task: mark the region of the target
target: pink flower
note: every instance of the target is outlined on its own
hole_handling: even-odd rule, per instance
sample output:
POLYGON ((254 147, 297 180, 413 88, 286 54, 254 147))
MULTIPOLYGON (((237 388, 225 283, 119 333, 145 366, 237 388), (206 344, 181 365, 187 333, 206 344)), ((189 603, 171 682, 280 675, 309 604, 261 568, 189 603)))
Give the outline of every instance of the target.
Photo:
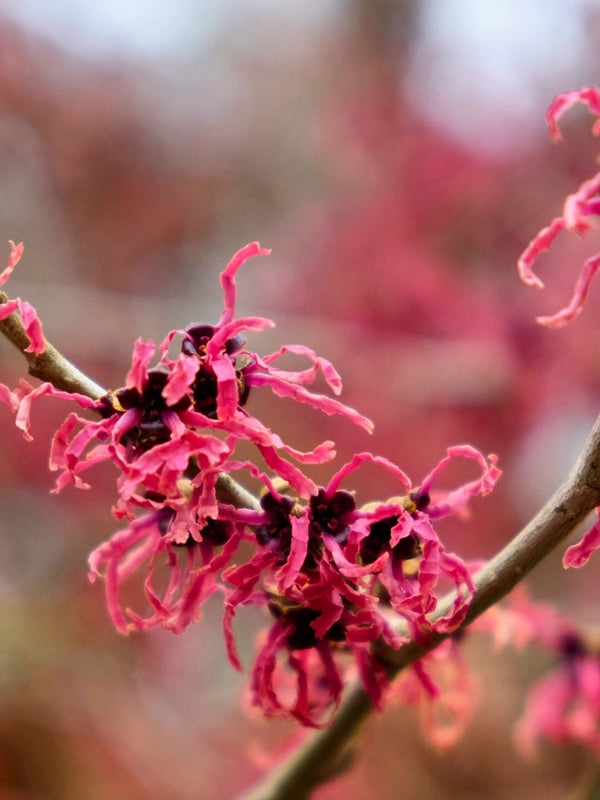
MULTIPOLYGON (((13 313, 18 312, 21 316, 26 333, 30 340, 30 345, 26 348, 26 352, 32 352, 38 355, 45 349, 45 343, 41 323, 34 308, 27 301, 17 298, 13 300, 8 299, 4 302, 0 302, 0 321, 5 319, 13 313)), ((22 242, 17 245, 11 240, 11 252, 7 266, 0 274, 0 287, 4 285, 22 256, 24 247, 22 242)))
POLYGON ((218 518, 218 506, 214 493, 214 480, 208 491, 201 480, 195 480, 188 502, 175 507, 167 505, 159 498, 156 509, 134 520, 93 551, 89 558, 89 577, 92 582, 98 577, 104 578, 108 611, 117 630, 125 634, 134 629, 164 628, 179 633, 199 619, 202 605, 206 599, 221 587, 218 576, 223 567, 229 563, 242 540, 249 537, 242 525, 218 518), (140 573, 143 580, 143 589, 149 614, 123 606, 121 595, 129 578, 140 573))
MULTIPOLYGON (((561 216, 557 217, 546 227, 542 229, 526 248, 518 262, 518 269, 521 278, 526 284, 540 288, 544 288, 544 282, 533 272, 533 267, 539 256, 551 246, 560 232, 564 230, 584 234, 594 226, 595 218, 600 214, 600 172, 584 182, 575 193, 566 198, 561 216)), ((580 313, 587 296, 592 279, 600 268, 600 254, 596 254, 586 261, 576 282, 572 298, 568 305, 553 315, 537 317, 538 323, 552 327, 559 327, 568 323, 580 313)), ((555 142, 562 139, 558 126, 558 121, 563 114, 577 102, 586 103, 592 113, 600 117, 600 91, 594 87, 586 87, 579 90, 562 94, 555 98, 547 113, 551 134, 555 142)), ((600 136, 600 119, 594 122, 593 133, 600 136)))
POLYGON ((317 613, 291 604, 285 608, 279 602, 268 605, 276 620, 260 637, 259 649, 252 666, 249 691, 250 703, 268 717, 294 718, 302 724, 313 727, 327 727, 339 703, 344 686, 346 673, 353 673, 358 668, 361 679, 377 706, 381 707, 383 693, 390 683, 385 668, 373 653, 370 646, 382 631, 379 627, 372 628, 368 615, 362 617, 361 612, 345 611, 339 621, 333 624, 323 636, 317 637, 310 625, 317 613))
MULTIPOLYGON (((252 703, 271 715, 290 714, 306 724, 319 725, 338 701, 349 654, 374 702, 379 706, 388 683, 386 672, 373 655, 372 645, 379 638, 395 649, 405 640, 391 625, 394 613, 407 621, 411 635, 425 643, 430 630, 450 632, 462 623, 474 588, 469 568, 456 555, 447 552, 434 530, 432 519, 462 510, 473 495, 490 492, 499 476, 494 455, 486 459, 472 447, 451 448, 419 488, 414 489, 406 475, 389 460, 366 453, 357 454, 306 502, 278 492, 269 480, 264 480, 268 490, 261 498, 262 511, 222 509, 221 514, 254 527, 258 550, 246 563, 224 569, 223 580, 234 587, 226 591, 225 636, 231 663, 241 668, 234 641, 232 621, 240 605, 257 604, 266 606, 275 620, 264 640, 253 667, 252 703), (385 502, 375 502, 358 509, 353 494, 340 488, 340 484, 362 465, 371 463, 389 470, 400 482, 402 495, 385 502), (429 493, 445 466, 460 456, 475 460, 482 470, 479 478, 432 500, 429 493), (428 618, 438 605, 437 586, 442 578, 456 587, 456 598, 449 612, 434 623, 428 618), (310 687, 314 668, 320 676, 318 686, 310 687)), ((264 479, 249 464, 255 478, 264 479)))
POLYGON ((285 346, 264 358, 245 348, 244 330, 261 330, 274 324, 269 320, 257 317, 236 319, 236 272, 248 258, 269 253, 254 242, 241 249, 220 274, 225 303, 217 325, 195 324, 181 331, 171 331, 160 346, 160 360, 154 369, 149 367, 155 351, 153 343, 139 340, 135 343, 132 363, 123 388, 108 392, 95 406, 104 420, 88 421, 71 414, 56 434, 51 457, 52 469, 63 470, 57 482, 58 490, 70 482, 85 487, 80 475, 92 465, 109 457, 129 479, 121 482, 131 487, 134 474, 141 488, 147 481, 153 484, 156 469, 164 475, 164 464, 177 453, 181 463, 201 456, 203 448, 218 449, 218 440, 211 433, 221 432, 237 440, 250 441, 257 447, 266 463, 302 495, 307 496, 317 487, 290 459, 302 463, 324 463, 335 455, 332 442, 323 442, 310 452, 298 451, 244 409, 252 387, 267 386, 278 395, 308 404, 327 414, 340 414, 369 431, 373 428, 370 420, 333 398, 312 392, 306 388, 320 372, 335 395, 341 391, 341 381, 333 366, 308 348, 294 345, 285 346), (273 363, 288 351, 306 357, 311 363, 310 368, 296 372, 278 369, 273 363), (175 360, 168 356, 169 347, 178 335, 182 337, 181 352, 175 360), (202 436, 197 431, 211 431, 202 436), (88 450, 98 440, 101 444, 88 450))
MULTIPOLYGON (((578 568, 583 566, 587 563, 593 552, 600 548, 600 519, 598 519, 591 528, 587 531, 579 542, 567 548, 563 557, 563 566, 566 568, 573 567, 578 568)), ((596 509, 596 515, 600 517, 600 509, 596 509)))

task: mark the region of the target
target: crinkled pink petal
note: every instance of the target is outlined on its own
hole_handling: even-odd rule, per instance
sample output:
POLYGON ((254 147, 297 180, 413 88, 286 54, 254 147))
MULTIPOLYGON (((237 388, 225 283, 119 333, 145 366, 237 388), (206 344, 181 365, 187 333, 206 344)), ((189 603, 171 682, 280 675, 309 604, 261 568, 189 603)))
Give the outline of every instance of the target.
POLYGON ((92 583, 98 577, 104 577, 108 609, 114 624, 119 632, 128 634, 128 625, 120 605, 119 594, 119 585, 124 578, 136 571, 154 548, 155 537, 160 535, 156 532, 155 518, 152 514, 133 522, 130 526, 115 533, 109 540, 98 547, 90 554, 88 561, 90 569, 88 576, 92 583), (142 546, 134 549, 140 542, 142 546))
POLYGON ((214 593, 216 587, 214 576, 203 570, 197 570, 177 607, 171 611, 171 618, 167 627, 175 633, 181 633, 194 622, 200 619, 201 607, 208 597, 214 593))
POLYGON ((592 227, 589 217, 598 213, 598 198, 597 196, 600 191, 600 173, 598 173, 591 178, 583 182, 575 193, 568 195, 563 206, 563 218, 566 229, 581 234, 585 233, 592 227))
POLYGON ((393 548, 403 539, 410 535, 419 524, 415 519, 412 514, 400 508, 393 516, 398 516, 398 523, 392 527, 390 534, 390 547, 393 548))
POLYGON ((352 459, 343 466, 330 480, 327 486, 327 492, 330 496, 337 490, 341 482, 351 473, 366 462, 382 466, 398 478, 406 491, 410 491, 411 483, 406 474, 392 462, 384 457, 374 455, 368 452, 362 452, 354 455, 352 459))
POLYGON ((168 405, 174 405, 190 392, 190 387, 196 376, 199 366, 199 362, 197 358, 188 356, 182 353, 175 362, 169 373, 167 382, 162 392, 162 395, 168 405))
MULTIPOLYGON (((219 328, 215 329, 214 333, 207 343, 206 350, 209 357, 217 357, 225 349, 227 341, 240 333, 248 331, 253 331, 258 332, 266 329, 275 327, 275 322, 270 319, 253 316, 233 320, 219 328)), ((248 353, 252 357, 255 355, 248 353)))
POLYGON ((116 419, 112 428, 112 441, 116 443, 120 442, 123 436, 130 430, 136 427, 141 421, 143 417, 143 409, 139 407, 133 407, 126 411, 116 419))
POLYGON ((0 320, 3 320, 10 316, 19 310, 20 299, 15 299, 13 300, 9 300, 3 303, 0 303, 0 320))
POLYGON ((45 349, 46 345, 41 322, 38 317, 37 312, 29 302, 23 300, 19 300, 19 308, 26 333, 30 340, 30 345, 25 350, 25 352, 32 352, 36 355, 40 355, 45 349))
MULTIPOLYGON (((226 467, 223 468, 230 474, 242 470, 247 470, 257 480, 264 485, 271 494, 280 500, 280 495, 270 476, 260 470, 253 462, 246 460, 231 460, 227 461, 226 467)), ((235 446, 235 441, 228 440, 227 445, 232 453, 235 446)), ((250 511, 250 509, 239 509, 241 512, 250 511)), ((260 524, 258 521, 254 524, 260 524)))
POLYGON ((276 559, 276 555, 268 550, 262 550, 257 553, 248 561, 238 566, 233 566, 226 569, 223 574, 223 578, 235 587, 229 594, 227 600, 227 605, 235 607, 246 602, 264 571, 273 565, 276 559))
POLYGON ((67 455, 75 429, 83 422, 77 413, 71 412, 59 427, 53 437, 51 445, 49 467, 52 472, 67 467, 67 455))
MULTIPOLYGON (((564 229, 583 234, 592 227, 592 218, 600 215, 600 172, 590 179, 582 183, 576 192, 567 197, 564 204, 562 216, 556 218, 533 239, 519 260, 518 265, 520 277, 525 283, 543 288, 544 283, 533 273, 533 265, 540 254, 549 248, 560 231, 564 229)), ((568 305, 553 315, 539 316, 536 321, 540 324, 550 327, 560 327, 567 324, 580 313, 588 293, 591 280, 600 267, 600 254, 587 260, 578 278, 571 300, 568 305)), ((594 114, 600 114, 599 91, 594 87, 585 87, 581 90, 560 94, 550 106, 547 116, 552 136, 556 141, 562 138, 557 124, 560 117, 577 102, 585 102, 594 114)), ((593 131, 596 135, 600 134, 600 118, 594 123, 593 131)))
POLYGON ((564 554, 562 563, 565 568, 580 568, 586 564, 593 553, 600 548, 600 518, 586 533, 578 543, 569 547, 564 554))
POLYGON ((362 647, 361 649, 354 651, 356 661, 361 681, 364 688, 369 695, 376 709, 381 711, 385 692, 390 684, 388 673, 383 663, 362 647))
POLYGON ((482 472, 479 478, 464 484, 455 490, 444 495, 443 499, 432 504, 427 507, 428 516, 437 519, 459 511, 466 506, 471 498, 478 495, 485 495, 492 491, 502 473, 497 466, 497 456, 491 453, 486 457, 476 449, 469 445, 464 445, 447 448, 447 454, 424 479, 420 487, 420 493, 429 493, 435 481, 451 462, 462 457, 473 460, 480 466, 482 472))
POLYGON ((264 255, 269 255, 271 250, 262 248, 258 242, 252 242, 239 250, 232 258, 220 275, 220 280, 224 297, 224 309, 218 324, 219 328, 232 320, 235 314, 237 295, 237 288, 235 278, 237 272, 241 265, 248 259, 255 256, 264 255))
POLYGON ((30 390, 23 393, 20 400, 15 422, 17 428, 22 431, 24 438, 29 441, 33 439, 29 432, 30 424, 30 413, 33 402, 43 395, 49 395, 60 399, 75 400, 82 408, 94 408, 98 405, 95 401, 86 396, 75 393, 71 393, 58 390, 49 383, 43 383, 34 389, 29 387, 30 390))
POLYGON ((291 525, 291 543, 289 556, 286 562, 276 575, 278 582, 278 590, 282 593, 291 586, 296 580, 305 561, 308 550, 309 532, 309 507, 305 507, 298 516, 292 515, 290 519, 291 525))
MULTIPOLYGON (((230 451, 225 443, 215 437, 197 434, 193 431, 186 431, 182 437, 158 444, 143 453, 129 464, 119 479, 118 486, 121 499, 128 502, 141 487, 171 499, 180 497, 179 481, 188 467, 191 458, 196 456, 201 470, 200 478, 203 482, 211 479, 211 470, 221 465, 230 451)), ((195 499, 199 505, 201 497, 197 495, 195 499)), ((202 499, 208 499, 210 492, 202 499)), ((204 488, 202 483, 200 489, 201 493, 204 488)), ((216 478, 212 478, 212 486, 216 478)))
POLYGON ((222 623, 222 627, 227 656, 230 663, 240 673, 243 669, 237 650, 233 628, 233 619, 236 613, 236 606, 230 604, 226 604, 222 623))
POLYGON ((190 337, 189 336, 185 329, 175 329, 168 333, 159 345, 159 351, 161 355, 161 361, 168 365, 168 364, 173 363, 167 357, 168 350, 172 342, 176 336, 180 336, 185 339, 190 337))
POLYGON ((432 628, 437 631, 447 633, 454 631, 463 621, 465 617, 475 590, 473 578, 466 564, 457 556, 442 549, 440 555, 440 570, 441 574, 453 581, 456 588, 456 596, 451 607, 446 615, 437 619, 432 628))
POLYGON ((127 374, 126 381, 127 388, 134 388, 141 394, 148 380, 148 365, 154 354, 155 350, 155 344, 151 341, 144 342, 141 338, 138 338, 134 345, 131 368, 127 374))
POLYGON ((342 382, 339 374, 332 364, 326 359, 319 356, 311 349, 305 346, 297 345, 282 345, 277 352, 262 357, 257 362, 261 365, 270 365, 287 352, 307 357, 314 364, 311 368, 297 372, 274 369, 273 374, 285 381, 306 385, 313 383, 318 373, 321 372, 328 385, 336 395, 340 395, 342 388, 342 382))
POLYGON ((6 385, 0 384, 0 401, 6 404, 10 407, 13 412, 16 412, 18 408, 20 403, 20 399, 17 394, 10 390, 6 385))
POLYGON ((239 395, 236 371, 231 359, 225 353, 221 357, 211 360, 211 367, 217 379, 217 415, 220 420, 227 420, 235 416, 239 405, 239 395))
POLYGON ((389 558, 389 552, 383 552, 379 557, 369 564, 362 566, 348 559, 339 544, 334 537, 324 532, 322 536, 325 545, 331 553, 334 562, 341 573, 348 578, 355 580, 366 575, 373 574, 378 574, 383 568, 389 558))
POLYGON ((250 372, 247 379, 247 386, 269 386, 273 392, 279 396, 293 399, 311 406, 328 415, 339 415, 344 416, 370 433, 373 431, 374 425, 372 421, 352 408, 328 396, 308 391, 305 387, 280 379, 276 374, 256 373, 250 372))
POLYGON ((9 278, 16 265, 19 261, 22 255, 24 249, 24 245, 22 242, 17 245, 12 240, 8 240, 11 246, 11 252, 9 258, 7 267, 0 273, 0 286, 2 286, 9 278))
POLYGON ((339 704, 343 684, 329 644, 321 641, 314 647, 304 650, 287 652, 287 669, 278 661, 278 655, 287 651, 288 628, 278 620, 269 630, 253 664, 250 687, 253 703, 267 717, 293 717, 304 725, 317 728, 328 726, 331 716, 339 704), (324 719, 324 714, 329 711, 328 717, 324 719))
POLYGON ((51 449, 49 466, 51 471, 62 470, 71 471, 75 469, 89 443, 96 438, 108 437, 115 425, 116 417, 112 417, 105 420, 94 421, 84 420, 72 412, 60 426, 53 438, 51 449), (80 431, 74 435, 73 434, 78 424, 82 426, 80 431))
POLYGON ((165 496, 170 497, 179 495, 177 482, 187 468, 192 452, 188 442, 181 440, 171 440, 156 445, 143 453, 130 464, 128 469, 119 478, 119 494, 122 499, 127 500, 141 487, 165 496))
MULTIPOLYGON (((572 107, 579 102, 585 103, 593 114, 600 117, 600 92, 596 87, 590 86, 576 90, 562 93, 555 97, 547 111, 547 119, 552 139, 557 142, 562 140, 562 135, 558 127, 558 122, 563 115, 572 107)), ((600 119, 594 123, 593 130, 595 135, 600 135, 600 119)))
POLYGON ((300 451, 284 444, 280 437, 267 428, 256 418, 240 413, 226 420, 214 420, 197 412, 187 411, 179 415, 182 421, 190 426, 211 428, 232 434, 235 439, 247 439, 260 447, 280 449, 302 463, 325 463, 335 457, 333 442, 328 441, 320 444, 310 452, 300 451))
POLYGON ((536 317, 536 321, 540 324, 549 327, 563 327, 580 314, 588 294, 591 282, 593 278, 600 268, 600 254, 588 259, 584 264, 576 283, 570 303, 564 308, 552 315, 536 317))
POLYGON ((563 217, 557 217, 551 222, 550 226, 543 228, 529 244, 517 262, 519 274, 521 279, 525 284, 534 286, 543 290, 544 286, 543 282, 533 271, 533 265, 540 254, 548 249, 554 241, 559 233, 565 228, 565 223, 563 217))
MULTIPOLYGON (((322 558, 319 568, 322 583, 326 586, 328 593, 337 592, 353 605, 360 609, 367 609, 371 607, 373 603, 373 597, 363 591, 359 586, 355 585, 351 581, 347 581, 339 571, 327 558, 322 558)), ((314 603, 314 595, 311 594, 311 586, 304 590, 305 597, 309 598, 312 606, 314 603)), ((323 593, 322 588, 316 586, 318 595, 323 597, 323 593)))
POLYGON ((335 458, 336 453, 335 448, 335 443, 332 441, 326 441, 319 444, 312 451, 301 451, 284 444, 280 440, 273 445, 292 457, 299 462, 305 464, 323 464, 328 462, 335 458))
POLYGON ((301 497, 308 497, 317 492, 316 484, 296 467, 278 455, 278 454, 273 446, 257 445, 258 448, 266 464, 283 480, 288 482, 301 497))
POLYGON ((45 347, 45 341, 41 323, 34 308, 26 301, 17 298, 0 304, 0 320, 5 319, 18 311, 21 315, 24 328, 26 333, 30 340, 30 344, 25 348, 25 352, 32 352, 38 355, 44 351, 45 347))

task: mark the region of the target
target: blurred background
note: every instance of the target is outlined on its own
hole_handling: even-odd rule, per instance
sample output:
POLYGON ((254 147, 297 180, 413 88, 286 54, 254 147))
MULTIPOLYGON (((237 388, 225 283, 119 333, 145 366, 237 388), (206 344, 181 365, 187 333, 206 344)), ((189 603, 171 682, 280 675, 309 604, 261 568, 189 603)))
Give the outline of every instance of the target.
MULTIPOLYGON (((494 495, 475 503, 471 519, 446 521, 439 529, 449 547, 467 558, 488 558, 516 532, 565 475, 598 411, 600 391, 599 288, 594 286, 584 313, 566 330, 542 330, 533 319, 566 303, 580 264, 599 244, 564 237, 539 265, 549 288, 542 294, 519 284, 514 263, 530 238, 560 210, 563 198, 594 172, 597 150, 586 110, 573 111, 564 123, 565 143, 550 144, 543 114, 554 94, 599 80, 600 3, 596 0, 307 0, 297 4, 268 0, 52 0, 2 0, 0 15, 0 241, 25 241, 25 255, 7 289, 37 307, 49 339, 101 384, 122 386, 136 336, 160 340, 168 330, 218 318, 221 308, 218 274, 235 250, 257 238, 273 255, 247 264, 240 274, 240 312, 272 317, 279 326, 250 342, 262 354, 294 341, 309 345, 334 362, 344 378, 344 400, 376 420, 371 439, 346 423, 254 393, 249 408, 294 445, 309 448, 326 437, 337 440, 340 465, 358 450, 370 449, 395 460, 417 483, 450 445, 466 442, 498 455, 505 473, 494 495)), ((239 706, 245 680, 226 663, 218 603, 208 606, 204 621, 179 638, 160 631, 122 639, 109 624, 101 586, 86 583, 86 554, 117 527, 110 515, 115 475, 99 468, 93 491, 53 494, 47 466, 49 439, 67 408, 51 400, 39 402, 33 419, 34 444, 26 444, 0 407, 3 455, 0 471, 0 800, 94 800, 102 798, 218 800, 237 796, 277 757, 294 727, 250 718, 239 706)), ((439 754, 422 738, 416 711, 395 707, 367 724, 353 771, 317 791, 318 800, 477 798, 565 798, 585 771, 587 755, 575 747, 544 747, 532 763, 520 759, 511 736, 529 684, 547 670, 552 658, 537 651, 493 653, 487 639, 469 638, 465 646, 479 686, 480 707, 464 739, 449 753, 439 754)), ((529 580, 531 594, 591 623, 597 606, 598 559, 583 571, 563 573, 557 552, 529 580)), ((367 469, 354 485, 362 502, 395 493, 378 472, 367 469)), ((0 380, 13 386, 24 373, 24 361, 0 341, 0 380)), ((239 627, 246 666, 262 619, 249 613, 239 627)))

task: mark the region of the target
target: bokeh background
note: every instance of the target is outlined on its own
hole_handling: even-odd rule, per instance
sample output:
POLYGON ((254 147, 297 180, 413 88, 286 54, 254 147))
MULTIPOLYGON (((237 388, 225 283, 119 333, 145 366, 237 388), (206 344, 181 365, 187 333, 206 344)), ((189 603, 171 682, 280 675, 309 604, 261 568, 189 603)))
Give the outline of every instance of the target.
MULTIPOLYGON (((555 93, 598 81, 600 4, 597 0, 305 0, 299 4, 269 0, 52 0, 2 0, 0 13, 0 240, 25 241, 25 255, 8 288, 37 307, 50 340, 101 384, 122 386, 136 336, 160 340, 167 330, 217 318, 221 305, 217 275, 234 251, 256 238, 274 254, 248 264, 240 274, 241 312, 273 317, 279 326, 251 342, 262 353, 289 341, 310 345, 335 362, 345 382, 344 399, 376 420, 376 433, 368 439, 348 424, 254 393, 250 409, 300 448, 334 437, 341 461, 366 448, 396 460, 417 482, 452 444, 467 442, 499 455, 505 473, 494 495, 475 503, 472 518, 440 527, 450 547, 468 558, 487 558, 512 536, 564 476, 597 412, 600 393, 599 290, 596 286, 582 316, 564 331, 536 327, 534 315, 557 310, 569 296, 579 265, 595 244, 566 238, 541 263, 549 287, 543 295, 519 284, 515 259, 536 231, 559 211, 563 197, 594 171, 597 149, 585 109, 568 116, 563 145, 550 145, 543 114, 555 93)), ((295 733, 293 726, 251 718, 239 707, 245 681, 228 666, 221 639, 218 603, 208 606, 203 622, 179 638, 160 631, 122 639, 108 623, 101 587, 86 582, 86 554, 115 528, 110 512, 114 474, 98 469, 93 491, 49 494, 54 481, 46 469, 49 437, 67 411, 50 399, 35 408, 33 445, 25 443, 0 408, 0 800, 94 800, 102 798, 205 800, 231 799, 259 777, 295 733)), ((393 707, 366 725, 353 771, 315 793, 318 800, 478 798, 565 798, 586 772, 587 755, 575 747, 543 747, 536 761, 522 761, 511 738, 529 684, 547 670, 552 658, 539 652, 494 652, 486 639, 470 637, 464 645, 479 687, 480 707, 464 739, 451 751, 440 755, 421 736, 416 710, 393 707)), ((563 574, 557 552, 529 580, 531 594, 591 623, 597 610, 598 565, 563 574)), ((365 501, 394 492, 381 475, 368 469, 354 487, 365 501)), ((13 385, 24 372, 19 354, 0 342, 1 381, 13 385)), ((239 630, 246 665, 262 620, 249 612, 239 630)))

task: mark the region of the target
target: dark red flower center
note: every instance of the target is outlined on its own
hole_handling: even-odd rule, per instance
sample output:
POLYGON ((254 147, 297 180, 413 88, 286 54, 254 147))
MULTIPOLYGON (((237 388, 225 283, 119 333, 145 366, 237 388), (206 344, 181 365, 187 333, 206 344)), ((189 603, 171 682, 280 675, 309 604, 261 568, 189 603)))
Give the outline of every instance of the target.
MULTIPOLYGON (((319 640, 311 624, 319 617, 321 612, 313 609, 286 603, 283 599, 275 598, 267 605, 274 618, 284 621, 288 629, 287 644, 291 650, 297 650, 308 649, 315 646, 319 640)), ((327 631, 323 638, 331 642, 343 642, 346 637, 344 626, 341 622, 337 620, 327 631)))
MULTIPOLYGON (((213 326, 201 324, 189 326, 186 330, 186 337, 182 343, 182 353, 199 358, 201 364, 191 388, 193 395, 193 406, 195 410, 211 418, 217 418, 217 392, 218 388, 216 376, 205 362, 207 345, 214 334, 215 330, 213 326)), ((246 384, 244 377, 244 371, 249 365, 240 366, 235 356, 244 346, 246 342, 245 337, 239 334, 226 341, 224 351, 230 358, 235 368, 238 391, 238 404, 241 408, 247 401, 250 389, 246 384)))
MULTIPOLYGON (((320 559, 323 547, 323 533, 331 534, 342 547, 346 544, 350 527, 350 516, 356 507, 353 495, 344 491, 338 491, 329 497, 324 489, 320 489, 318 494, 310 498, 309 538, 306 558, 302 569, 315 569, 320 559)), ((261 504, 268 517, 268 522, 257 527, 256 536, 259 543, 277 551, 280 563, 285 563, 290 553, 292 534, 291 516, 294 512, 294 500, 286 495, 277 500, 271 493, 266 493, 261 499, 261 504)))
POLYGON ((369 535, 362 540, 360 550, 360 556, 362 563, 369 564, 376 560, 383 552, 391 551, 392 557, 399 560, 408 560, 416 558, 422 554, 422 539, 416 534, 412 533, 402 539, 390 550, 391 536, 391 531, 399 522, 399 516, 394 516, 372 523, 369 527, 369 535))

